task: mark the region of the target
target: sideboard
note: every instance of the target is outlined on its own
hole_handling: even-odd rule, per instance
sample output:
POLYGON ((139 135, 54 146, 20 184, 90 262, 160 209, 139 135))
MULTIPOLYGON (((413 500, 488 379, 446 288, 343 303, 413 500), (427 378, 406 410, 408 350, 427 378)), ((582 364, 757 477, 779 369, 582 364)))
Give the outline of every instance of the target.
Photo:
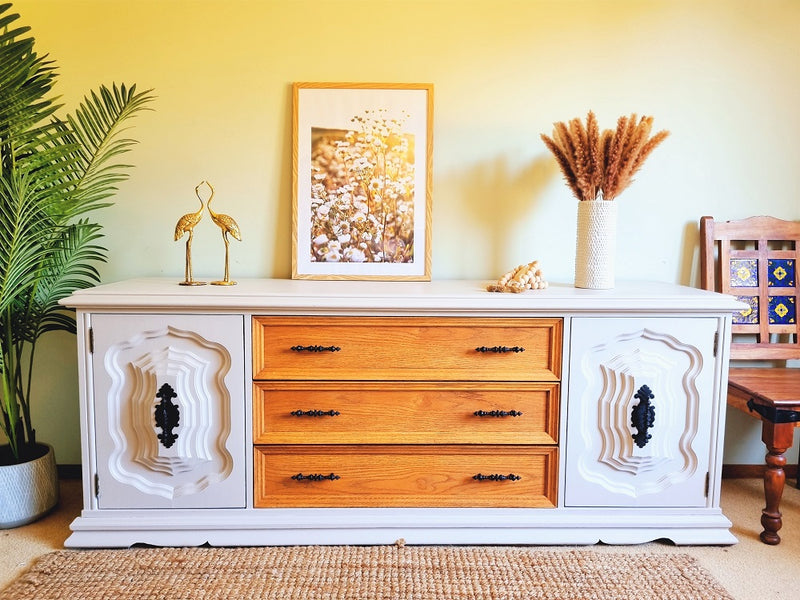
POLYGON ((71 547, 123 547, 138 543, 170 545, 390 544, 402 539, 407 544, 629 544, 664 538, 679 544, 735 544, 719 502, 731 314, 739 305, 729 296, 658 282, 619 283, 614 290, 585 290, 562 284, 518 294, 488 293, 480 281, 327 281, 251 279, 232 287, 185 287, 167 279, 135 279, 76 292, 62 303, 77 310, 84 507, 64 545, 71 547))

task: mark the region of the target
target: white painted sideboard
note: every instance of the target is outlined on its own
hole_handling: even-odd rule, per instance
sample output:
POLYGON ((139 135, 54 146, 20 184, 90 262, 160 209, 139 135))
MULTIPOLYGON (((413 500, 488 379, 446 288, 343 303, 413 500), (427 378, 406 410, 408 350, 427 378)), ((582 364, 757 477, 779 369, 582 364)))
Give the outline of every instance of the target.
POLYGON ((626 544, 666 538, 680 544, 732 544, 730 524, 719 508, 722 446, 731 316, 738 305, 731 297, 663 283, 619 283, 615 290, 583 290, 564 285, 518 294, 487 293, 478 281, 403 282, 246 280, 233 287, 184 287, 166 279, 135 279, 77 292, 62 303, 77 308, 84 505, 66 547, 122 547, 138 543, 174 545, 387 544, 402 538, 408 544, 626 544))

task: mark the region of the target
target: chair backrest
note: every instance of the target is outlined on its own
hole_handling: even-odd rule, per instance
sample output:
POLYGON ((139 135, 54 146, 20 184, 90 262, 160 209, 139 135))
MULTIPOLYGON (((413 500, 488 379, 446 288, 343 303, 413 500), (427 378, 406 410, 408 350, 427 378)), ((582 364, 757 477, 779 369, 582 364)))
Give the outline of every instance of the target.
POLYGON ((721 222, 707 216, 700 220, 700 248, 701 286, 705 289, 733 295, 750 306, 733 317, 731 359, 777 360, 800 359, 800 346, 797 308, 798 302, 798 261, 800 257, 800 222, 788 221, 766 216, 758 216, 740 220, 721 222))

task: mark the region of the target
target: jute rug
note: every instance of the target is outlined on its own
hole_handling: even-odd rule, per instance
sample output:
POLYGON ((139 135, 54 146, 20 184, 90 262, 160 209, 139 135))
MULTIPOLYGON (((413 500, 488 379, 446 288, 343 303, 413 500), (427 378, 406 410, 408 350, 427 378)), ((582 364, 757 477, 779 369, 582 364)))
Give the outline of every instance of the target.
POLYGON ((227 548, 146 548, 126 550, 59 551, 46 555, 0 594, 0 600, 191 599, 349 600, 354 599, 383 600, 529 600, 533 599, 650 600, 732 600, 731 596, 689 555, 598 553, 587 550, 538 550, 534 548, 373 546, 367 547, 313 546, 307 547, 227 548))

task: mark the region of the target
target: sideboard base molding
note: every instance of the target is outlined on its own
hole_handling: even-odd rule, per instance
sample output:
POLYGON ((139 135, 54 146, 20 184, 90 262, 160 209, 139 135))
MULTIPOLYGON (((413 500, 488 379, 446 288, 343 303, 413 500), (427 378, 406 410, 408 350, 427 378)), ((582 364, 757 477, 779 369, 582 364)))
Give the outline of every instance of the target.
POLYGON ((594 509, 459 509, 455 510, 429 509, 256 509, 232 517, 224 511, 202 511, 202 515, 189 511, 132 511, 111 515, 92 512, 76 519, 71 526, 73 533, 65 542, 65 547, 128 547, 138 544, 162 546, 194 546, 209 544, 213 546, 348 545, 379 545, 394 544, 399 540, 412 545, 445 544, 468 545, 590 545, 601 543, 618 545, 639 544, 659 540, 668 540, 679 545, 729 545, 738 543, 729 530, 731 523, 721 512, 704 509, 693 512, 669 510, 605 511, 594 509))

